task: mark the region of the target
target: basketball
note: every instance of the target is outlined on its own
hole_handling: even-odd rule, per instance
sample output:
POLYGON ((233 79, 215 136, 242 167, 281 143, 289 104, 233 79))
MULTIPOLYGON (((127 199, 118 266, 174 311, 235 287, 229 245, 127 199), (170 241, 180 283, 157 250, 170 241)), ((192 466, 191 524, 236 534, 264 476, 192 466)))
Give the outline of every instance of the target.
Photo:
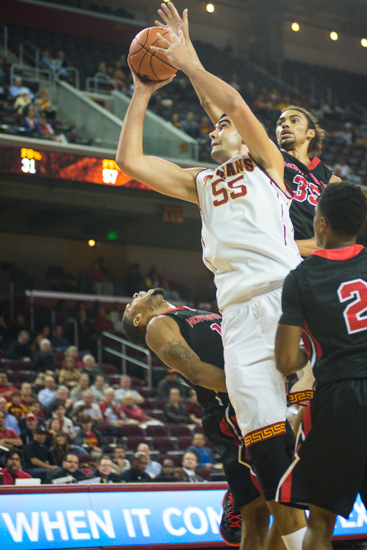
POLYGON ((129 59, 132 66, 137 73, 142 77, 148 80, 155 81, 160 81, 165 80, 177 72, 177 69, 172 65, 164 54, 150 50, 150 46, 161 47, 165 47, 158 35, 159 33, 167 40, 171 42, 170 36, 167 30, 161 27, 151 27, 143 30, 137 34, 131 44, 129 52, 129 59))

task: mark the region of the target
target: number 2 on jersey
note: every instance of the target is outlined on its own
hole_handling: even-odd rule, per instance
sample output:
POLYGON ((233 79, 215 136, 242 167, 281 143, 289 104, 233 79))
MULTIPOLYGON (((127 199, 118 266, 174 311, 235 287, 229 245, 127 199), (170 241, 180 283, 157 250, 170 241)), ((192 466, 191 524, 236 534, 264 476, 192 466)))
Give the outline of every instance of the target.
POLYGON ((344 318, 347 328, 349 334, 351 334, 367 330, 367 282, 361 279, 357 279, 340 284, 338 290, 338 296, 341 303, 351 299, 351 298, 355 298, 345 309, 343 313, 344 318))

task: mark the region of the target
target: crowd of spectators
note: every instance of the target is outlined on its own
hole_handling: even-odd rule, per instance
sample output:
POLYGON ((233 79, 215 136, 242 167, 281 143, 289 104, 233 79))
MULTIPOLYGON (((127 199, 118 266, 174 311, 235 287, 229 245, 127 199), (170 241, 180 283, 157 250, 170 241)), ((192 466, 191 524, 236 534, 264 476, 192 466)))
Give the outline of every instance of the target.
POLYGON ((75 482, 107 483, 165 481, 182 481, 197 482, 205 479, 220 466, 202 431, 201 420, 203 412, 197 402, 196 394, 178 377, 177 373, 168 369, 155 387, 148 391, 141 380, 125 375, 109 374, 118 370, 111 365, 98 365, 91 353, 80 353, 64 334, 62 322, 52 328, 45 324, 38 333, 32 334, 23 315, 18 315, 14 323, 8 322, 3 314, 3 337, 0 341, 1 362, 0 371, 0 483, 14 484, 17 478, 34 478, 43 483, 62 483, 75 482))

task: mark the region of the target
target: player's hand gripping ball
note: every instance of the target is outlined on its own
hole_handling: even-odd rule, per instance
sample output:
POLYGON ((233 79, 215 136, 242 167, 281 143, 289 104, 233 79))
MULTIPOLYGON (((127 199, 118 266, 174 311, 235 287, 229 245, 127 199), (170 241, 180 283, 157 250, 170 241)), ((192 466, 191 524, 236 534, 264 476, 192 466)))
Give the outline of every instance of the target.
POLYGON ((167 79, 177 72, 177 68, 175 68, 164 54, 150 50, 150 46, 164 48, 164 44, 160 39, 159 34, 164 37, 167 41, 171 42, 170 36, 167 30, 162 27, 152 27, 143 30, 137 34, 131 44, 129 52, 129 60, 133 68, 141 77, 151 81, 162 81, 167 79))

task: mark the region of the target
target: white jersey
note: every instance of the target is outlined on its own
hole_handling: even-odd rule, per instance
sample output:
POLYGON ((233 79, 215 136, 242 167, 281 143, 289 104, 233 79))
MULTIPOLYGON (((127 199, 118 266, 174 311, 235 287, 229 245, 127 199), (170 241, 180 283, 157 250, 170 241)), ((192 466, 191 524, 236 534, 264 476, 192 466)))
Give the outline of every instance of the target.
POLYGON ((209 169, 199 172, 196 178, 196 183, 202 219, 202 242, 204 263, 215 275, 215 282, 217 289, 217 300, 220 311, 231 304, 242 302, 280 287, 288 273, 300 263, 301 258, 294 240, 294 230, 289 214, 292 192, 284 193, 248 155, 234 157, 215 170, 209 169))

